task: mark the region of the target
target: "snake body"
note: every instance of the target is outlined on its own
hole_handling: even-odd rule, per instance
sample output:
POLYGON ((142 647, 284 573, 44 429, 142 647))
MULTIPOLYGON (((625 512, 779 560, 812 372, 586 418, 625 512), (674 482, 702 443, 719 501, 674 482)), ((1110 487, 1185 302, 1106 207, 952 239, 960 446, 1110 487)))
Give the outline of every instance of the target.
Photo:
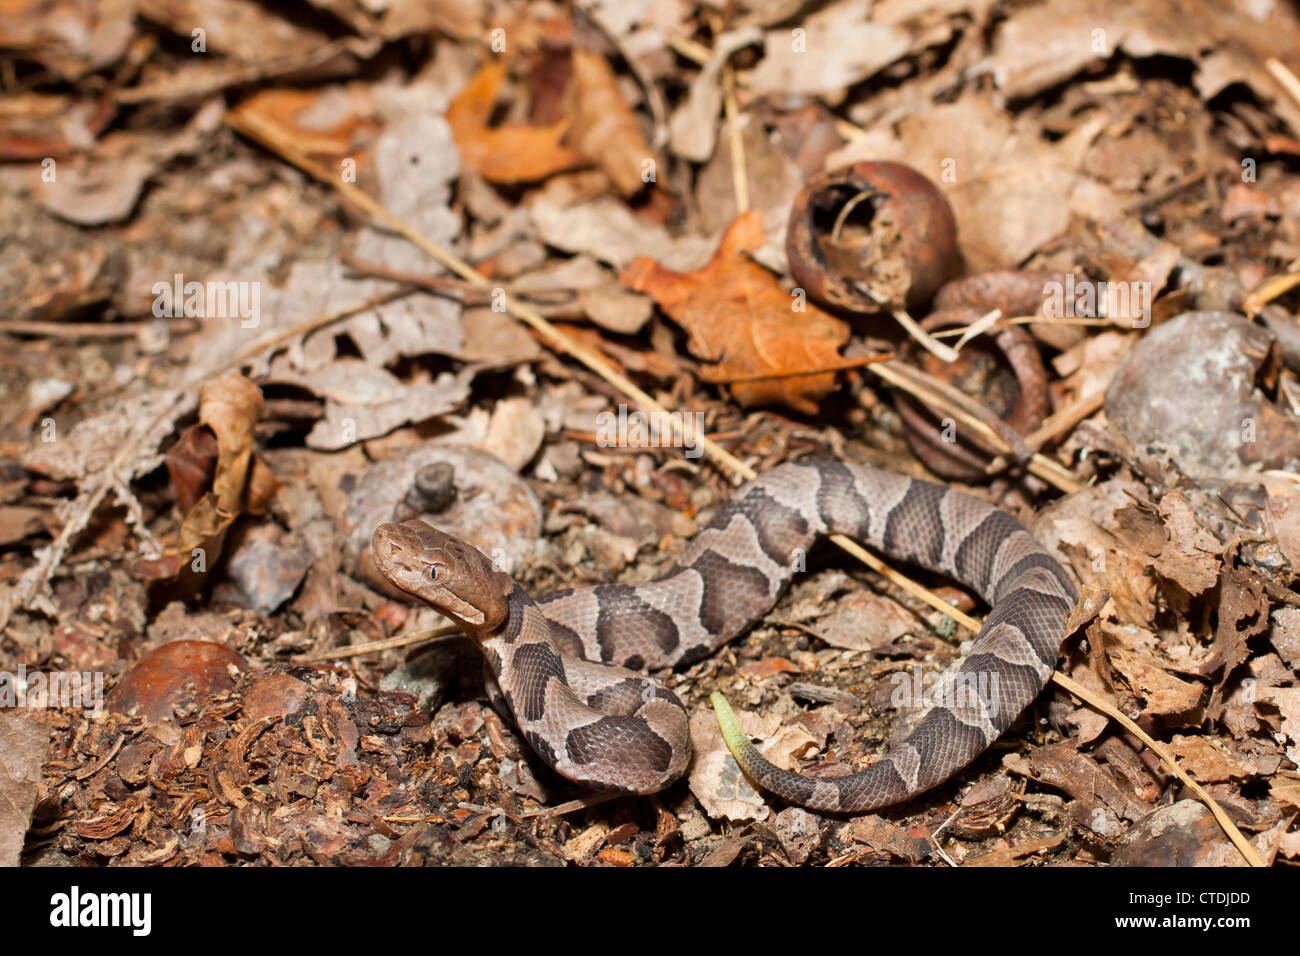
POLYGON ((1077 592, 1063 569, 1014 518, 972 496, 924 481, 854 463, 815 459, 779 465, 738 490, 693 540, 676 566, 659 579, 635 585, 611 584, 564 590, 533 599, 478 550, 418 520, 380 525, 372 540, 376 564, 392 582, 442 612, 477 639, 522 733, 542 759, 561 774, 593 788, 646 793, 661 789, 685 773, 690 754, 687 712, 677 697, 644 675, 645 669, 693 663, 748 629, 772 607, 816 538, 840 532, 888 555, 950 576, 981 595, 992 607, 967 659, 941 683, 935 704, 904 740, 864 770, 840 777, 814 778, 782 770, 763 759, 733 725, 727 739, 747 775, 760 786, 809 809, 856 812, 895 804, 943 782, 983 752, 1039 693, 1052 673, 1077 592))

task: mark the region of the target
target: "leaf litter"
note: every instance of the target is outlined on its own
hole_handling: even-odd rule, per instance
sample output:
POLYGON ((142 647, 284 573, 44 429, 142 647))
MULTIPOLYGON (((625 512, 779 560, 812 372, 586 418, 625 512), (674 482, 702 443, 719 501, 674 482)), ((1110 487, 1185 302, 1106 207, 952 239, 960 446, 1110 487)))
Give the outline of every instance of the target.
MULTIPOLYGON (((927 475, 903 436, 895 388, 860 372, 867 356, 903 350, 889 316, 848 314, 812 299, 790 279, 783 232, 796 192, 815 173, 858 160, 906 162, 934 182, 955 214, 964 274, 1027 269, 1073 277, 1078 289, 1145 288, 1137 304, 1080 298, 1019 317, 1047 364, 1050 417, 1026 441, 1080 487, 1058 492, 1005 455, 972 490, 1024 519, 1081 582, 1109 596, 1064 648, 1060 671, 1140 723, 1228 813, 1266 864, 1300 861, 1300 606, 1294 585, 1300 493, 1292 455, 1300 350, 1296 340, 1300 108, 1281 82, 1300 36, 1293 10, 1254 4, 1189 19, 1163 0, 1111 5, 1105 22, 1058 3, 777 3, 553 6, 467 0, 336 10, 328 26, 305 27, 252 0, 222 17, 200 17, 207 4, 148 5, 148 18, 66 4, 85 29, 60 30, 42 5, 23 7, 0 37, 8 56, 46 71, 0 115, 0 155, 15 165, 1 192, 15 241, 0 245, 9 276, 0 439, 0 698, 19 668, 101 673, 110 692, 102 712, 55 699, 0 713, 0 860, 107 865, 516 862, 543 865, 1239 865, 1244 859, 1204 801, 1121 725, 1063 689, 1048 689, 992 753, 910 805, 843 821, 780 805, 752 788, 722 746, 706 697, 722 689, 773 761, 832 775, 863 766, 918 715, 893 694, 901 679, 953 666, 966 636, 912 592, 827 552, 753 633, 680 673, 662 675, 689 706, 696 757, 689 779, 652 799, 610 801, 555 816, 528 812, 583 796, 544 768, 482 693, 477 653, 456 640, 421 646, 440 618, 385 591, 350 544, 349 514, 464 514, 488 541, 527 538, 511 569, 530 592, 661 574, 727 494, 727 470, 669 447, 601 442, 599 414, 636 404, 511 317, 533 309, 668 408, 700 413, 707 436, 758 470, 817 451, 927 475), (477 285, 221 120, 223 110, 265 125, 487 280, 477 285), (1173 361, 1164 340, 1197 357, 1197 389, 1181 388, 1173 361), (195 19, 210 19, 205 59, 177 55, 195 19), (478 43, 504 23, 504 50, 478 43), (457 461, 449 474, 404 462, 457 461)), ((971 611, 970 596, 920 576, 971 611)))

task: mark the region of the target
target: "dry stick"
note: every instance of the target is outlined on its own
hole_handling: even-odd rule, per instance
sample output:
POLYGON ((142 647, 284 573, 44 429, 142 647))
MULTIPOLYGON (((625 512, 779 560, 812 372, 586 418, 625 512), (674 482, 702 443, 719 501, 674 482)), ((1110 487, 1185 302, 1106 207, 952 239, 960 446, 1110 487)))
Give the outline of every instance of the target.
POLYGON ((274 348, 355 314, 366 311, 411 293, 412 288, 397 288, 327 314, 303 321, 255 343, 218 367, 202 373, 190 387, 195 387, 231 369, 239 367, 266 351, 274 348))
MULTIPOLYGON (((390 213, 371 197, 312 160, 287 141, 279 131, 258 121, 227 113, 225 122, 341 193, 345 199, 373 214, 427 253, 442 265, 476 285, 488 287, 491 282, 469 265, 424 237, 400 218, 390 213)), ((667 415, 668 410, 624 376, 606 365, 601 357, 582 346, 554 327, 544 317, 507 296, 504 301, 508 311, 537 331, 547 340, 579 361, 640 405, 644 411, 667 415)), ((980 631, 977 622, 914 581, 890 567, 843 534, 831 535, 832 541, 892 583, 949 617, 973 633, 980 631)), ((758 475, 751 467, 705 436, 696 436, 695 442, 715 460, 742 478, 753 479, 758 475)), ((1199 794, 1231 838, 1236 829, 1209 795, 1201 789, 1199 794)), ((1101 712, 1127 726, 1128 718, 1100 698, 1082 698, 1101 712)), ((1152 748, 1182 781, 1188 779, 1167 751, 1152 748)), ((1252 865, 1263 865, 1256 853, 1242 851, 1252 865)), ((677 419, 669 417, 675 428, 681 427, 677 419)), ((866 366, 876 371, 881 365, 866 366)))
MULTIPOLYGON (((1063 435, 1080 422, 1101 408, 1105 399, 1105 390, 1098 390, 1076 400, 1070 405, 1052 414, 1032 433, 1021 438, 1025 446, 1035 452, 1063 435)), ((988 328, 997 328, 1011 325, 1036 324, 1111 325, 1108 319, 1049 319, 1044 323, 1042 317, 1027 316, 1000 319, 988 328)), ((972 327, 946 329, 934 334, 943 337, 962 334, 972 327)), ((1299 275, 1296 284, 1300 284, 1299 275)))
POLYGON ((672 33, 668 39, 668 45, 677 53, 701 66, 706 65, 710 59, 713 51, 708 47, 680 33, 672 33))
MULTIPOLYGON (((1111 320, 1104 318, 1023 316, 1003 317, 985 327, 981 327, 980 331, 984 332, 1013 325, 1060 325, 1083 326, 1113 326, 1111 320)), ((939 339, 960 337, 974 328, 977 323, 943 329, 930 334, 939 339)))
POLYGON ((1032 454, 1019 435, 1004 421, 981 401, 959 389, 951 383, 905 363, 892 360, 885 372, 909 383, 922 395, 937 395, 955 410, 960 410, 981 423, 988 432, 996 433, 1002 447, 1009 450, 1020 462, 1031 458, 1032 454))
POLYGON ((481 291, 476 288, 470 289, 463 280, 448 277, 423 275, 389 268, 377 263, 368 262, 349 255, 343 255, 340 260, 357 275, 416 285, 432 293, 463 301, 466 293, 472 291, 477 294, 481 291))
POLYGON ((1289 272, 1270 276, 1261 281, 1246 297, 1242 304, 1242 309, 1248 316, 1254 316, 1270 302, 1286 293, 1300 284, 1300 272, 1289 272))
POLYGON ((1285 65, 1275 58, 1270 58, 1265 61, 1265 66, 1268 71, 1289 96, 1300 106, 1300 80, 1285 65))
POLYGON ((366 642, 346 647, 313 652, 295 658, 295 663, 311 663, 350 658, 428 642, 433 643, 437 638, 460 633, 461 629, 454 625, 446 625, 412 634, 383 640, 366 642))
MULTIPOLYGON (((602 437, 593 432, 585 432, 566 428, 563 433, 564 437, 587 444, 601 446, 602 437)), ((635 444, 629 441, 621 442, 612 450, 635 452, 654 452, 663 450, 663 445, 645 444, 635 444)), ((709 437, 713 440, 718 442, 735 440, 745 434, 740 429, 723 432, 714 432, 709 437)), ((611 451, 610 446, 606 446, 604 451, 611 451)))
POLYGON ((56 321, 32 320, 6 320, 0 323, 0 332, 19 335, 37 335, 58 338, 113 338, 134 336, 153 325, 153 321, 140 321, 109 323, 88 322, 84 323, 72 323, 56 321))
POLYGON ((537 807, 522 811, 518 815, 522 820, 537 817, 554 817, 567 814, 579 810, 587 809, 627 794, 619 791, 598 792, 557 805, 537 807))
POLYGON ((1210 794, 1183 771, 1171 753, 1141 729, 1139 725, 1126 715, 1110 706, 1106 701, 1058 670, 1053 672, 1052 681, 1094 708, 1108 715, 1136 736, 1166 764, 1181 781, 1208 807, 1222 828, 1251 866, 1262 867, 1266 865, 1253 847, 1210 794))
POLYGON ((1105 390, 1102 389, 1083 397, 1048 417, 1037 430, 1024 437, 1025 444, 1036 451, 1044 446, 1060 437, 1101 408, 1105 401, 1105 390))
POLYGON ((1178 179, 1170 185, 1152 194, 1140 197, 1124 205, 1120 211, 1125 214, 1134 213, 1164 202, 1205 178, 1209 172, 1208 168, 1194 171, 1178 179))
POLYGON ((724 100, 724 109, 729 135, 734 196, 738 214, 742 215, 750 210, 750 199, 742 131, 739 121, 739 111, 735 93, 735 77, 733 69, 729 63, 723 66, 722 73, 724 100))
MULTIPOLYGON (((996 431, 936 390, 931 389, 901 373, 889 363, 866 365, 867 369, 891 384, 914 395, 926 403, 962 422, 999 448, 1002 454, 1012 454, 1012 449, 996 431)), ((1036 452, 1031 455, 1026 465, 1028 471, 1066 493, 1071 493, 1081 487, 1077 479, 1055 461, 1036 452)))
POLYGON ((858 281, 856 287, 878 304, 889 311, 894 318, 914 340, 944 362, 951 363, 957 359, 958 353, 955 349, 941 342, 924 330, 906 310, 892 307, 882 298, 864 284, 858 281))

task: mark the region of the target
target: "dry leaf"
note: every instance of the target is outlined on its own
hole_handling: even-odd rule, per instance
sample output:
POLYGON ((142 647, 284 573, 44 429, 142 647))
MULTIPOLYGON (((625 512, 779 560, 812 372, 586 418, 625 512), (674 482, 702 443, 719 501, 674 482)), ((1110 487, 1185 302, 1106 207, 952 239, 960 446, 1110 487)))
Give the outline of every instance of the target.
POLYGON ((54 214, 77 225, 98 226, 124 219, 134 210, 146 181, 164 165, 179 156, 192 154, 203 149, 210 141, 212 132, 220 126, 223 109, 220 101, 213 99, 197 112, 179 134, 161 138, 156 136, 123 131, 110 134, 97 141, 94 152, 59 167, 58 189, 39 189, 35 193, 41 205, 54 214))
POLYGON ((501 400, 493 409, 481 449, 497 457, 516 471, 521 471, 535 455, 545 436, 545 422, 532 401, 525 397, 514 397, 501 400))
POLYGON ((186 513, 176 543, 160 557, 137 561, 132 570, 133 575, 144 580, 179 578, 186 587, 196 588, 203 582, 221 554, 228 529, 235 519, 244 511, 264 512, 277 484, 268 467, 254 468, 253 429, 261 414, 263 401, 260 389, 237 371, 203 385, 200 395, 199 419, 201 424, 211 430, 216 442, 216 463, 211 490, 201 496, 186 513), (249 482, 255 473, 258 480, 249 482))
POLYGON ((566 252, 583 253, 620 269, 625 267, 639 255, 648 255, 669 266, 688 268, 704 261, 711 243, 707 237, 688 235, 674 240, 662 226, 639 219, 624 203, 606 195, 588 202, 568 202, 544 190, 529 203, 529 215, 542 241, 566 252))
MULTIPOLYGON (((378 198, 384 208, 436 244, 446 248, 456 243, 465 229, 461 213, 451 207, 451 186, 462 172, 452 128, 446 118, 419 107, 398 112, 372 147, 373 175, 378 184, 378 198)), ((378 263, 396 271, 428 274, 430 264, 427 254, 403 237, 373 225, 361 233, 353 253, 359 260, 378 263)), ((461 305, 448 297, 425 297, 413 311, 429 317, 424 324, 446 325, 458 319, 461 305)), ((416 339, 422 331, 426 341, 444 339, 411 316, 396 324, 387 317, 380 317, 384 325, 393 326, 391 334, 394 338, 416 339)), ((400 308, 403 302, 389 303, 389 309, 400 308)))
MULTIPOLYGON (((751 211, 737 218, 725 233, 715 255, 703 269, 688 273, 676 273, 643 256, 632 262, 619 278, 626 286, 650 294, 669 315, 689 332, 691 353, 717 364, 709 368, 706 377, 716 380, 763 374, 780 374, 832 367, 841 359, 838 350, 847 342, 850 332, 848 325, 808 302, 804 312, 795 311, 796 299, 782 288, 774 276, 745 255, 764 244, 761 214, 751 211)), ((832 371, 731 384, 732 396, 744 407, 779 402, 807 414, 815 414, 818 400, 836 387, 836 373, 832 371)))
POLYGON ((14 867, 18 866, 25 837, 37 799, 42 767, 49 738, 49 729, 44 723, 29 716, 0 712, 0 867, 14 867))
MULTIPOLYGON (((753 205, 763 216, 769 246, 784 255, 785 233, 795 199, 803 185, 804 177, 793 161, 780 149, 759 118, 748 113, 739 118, 742 125, 742 152, 753 205)), ((712 159, 699 173, 696 183, 696 194, 702 231, 712 232, 724 229, 737 215, 734 164, 732 154, 732 136, 722 138, 712 159)), ((782 272, 789 267, 782 258, 782 272)))
MULTIPOLYGON (((733 821, 766 819, 770 812, 762 796, 747 779, 727 748, 712 709, 706 707, 697 710, 690 719, 690 736, 694 755, 689 777, 690 789, 710 817, 724 817, 733 821)), ((753 735, 767 737, 775 730, 779 720, 773 716, 763 721, 750 711, 736 711, 744 732, 753 735)))
POLYGON ((1142 715, 1171 717, 1187 714, 1201 703, 1204 689, 1202 685, 1177 678, 1166 670, 1160 661, 1149 655, 1127 649, 1107 647, 1108 658, 1117 672, 1123 676, 1136 696, 1143 700, 1142 715))
POLYGON ((802 33, 797 42, 789 28, 780 28, 767 32, 764 57, 751 76, 750 87, 756 94, 775 93, 786 95, 801 93, 822 93, 834 98, 842 96, 844 89, 869 77, 909 52, 913 44, 908 32, 896 26, 874 21, 874 0, 841 0, 813 13, 799 23, 802 33))
POLYGON ((0 505, 0 546, 11 545, 42 529, 47 527, 46 522, 53 517, 47 509, 20 505, 0 505))
POLYGON ((171 30, 189 43, 195 26, 203 26, 206 49, 249 63, 258 63, 299 55, 302 51, 323 46, 328 38, 323 33, 311 29, 276 14, 276 5, 264 5, 253 0, 137 0, 140 12, 150 20, 171 30))
POLYGON ((505 64, 499 61, 492 61, 481 68, 450 104, 446 112, 463 164, 493 183, 536 182, 558 172, 588 165, 584 154, 560 144, 570 126, 568 120, 545 126, 510 124, 494 127, 487 125, 495 107, 499 88, 505 76, 505 64))
POLYGON ((647 180, 643 179, 647 161, 656 163, 654 153, 646 142, 637 117, 618 90, 615 74, 602 55, 579 49, 572 56, 572 83, 575 93, 572 126, 567 140, 582 153, 596 162, 625 198, 634 195, 644 187, 647 180))
POLYGON ((1110 0, 1082 6, 1071 0, 1052 0, 1020 10, 1001 27, 990 66, 996 83, 1010 99, 1028 97, 1122 52, 1133 58, 1162 56, 1181 57, 1194 63, 1192 82, 1205 102, 1233 83, 1243 83, 1265 102, 1269 111, 1285 120, 1293 129, 1300 129, 1300 110, 1280 89, 1264 67, 1268 57, 1288 58, 1300 43, 1295 17, 1286 5, 1262 5, 1253 11, 1246 6, 1207 4, 1198 6, 1194 17, 1179 0, 1149 0, 1137 4, 1124 0, 1110 0))
POLYGON ((269 380, 300 386, 326 399, 325 414, 307 436, 307 447, 323 450, 337 450, 357 442, 381 436, 402 425, 422 421, 449 411, 461 405, 469 393, 467 378, 448 372, 441 373, 433 382, 407 384, 388 371, 355 358, 342 357, 321 368, 305 373, 295 372, 286 360, 278 359, 272 363, 269 380))
POLYGON ((734 52, 762 39, 762 33, 752 25, 723 33, 715 38, 711 56, 692 82, 685 102, 675 110, 669 122, 672 149, 678 156, 696 162, 706 161, 713 154, 719 125, 718 116, 722 106, 722 93, 719 74, 723 66, 734 52))
POLYGON ((89 72, 102 69, 119 60, 137 35, 136 0, 97 0, 93 3, 51 3, 19 0, 5 3, 3 21, 0 25, 0 45, 42 64, 57 75, 74 81, 89 72))
POLYGON ((187 514, 193 509, 209 486, 217 464, 218 450, 216 441, 210 429, 200 424, 195 424, 186 430, 179 439, 166 453, 165 463, 180 511, 187 514))
POLYGON ((1185 771, 1201 783, 1219 782, 1250 776, 1250 770, 1230 753, 1215 739, 1203 736, 1189 736, 1175 735, 1168 745, 1185 771))
POLYGON ((1197 522, 1192 509, 1182 494, 1176 490, 1169 490, 1160 500, 1158 508, 1165 521, 1165 530, 1169 539, 1155 560, 1154 569, 1162 576, 1174 581, 1193 596, 1203 593, 1218 581, 1223 545, 1197 522))
POLYGON ((930 856, 931 846, 923 828, 910 829, 883 818, 874 813, 853 818, 846 828, 854 840, 868 846, 878 854, 918 863, 930 856))
POLYGON ((237 105, 233 111, 262 124, 268 124, 284 132, 298 147, 306 152, 335 159, 349 156, 357 133, 366 126, 359 97, 335 90, 309 90, 287 87, 277 87, 258 91, 237 105))
POLYGON ((1206 664, 1203 673, 1221 672, 1215 684, 1208 712, 1211 719, 1218 719, 1222 712, 1224 686, 1240 665, 1250 657, 1248 640, 1269 627, 1269 602, 1263 582, 1257 573, 1245 568, 1224 567, 1217 610, 1212 657, 1206 664))
POLYGON ((815 624, 816 635, 831 646, 853 650, 877 650, 890 644, 906 634, 924 630, 913 616, 894 601, 866 590, 855 590, 834 603, 828 614, 815 624))
POLYGON ((1300 760, 1300 688, 1284 688, 1272 687, 1259 692, 1259 698, 1272 704, 1278 708, 1282 718, 1281 731, 1290 739, 1290 744, 1286 749, 1287 756, 1294 762, 1300 760))

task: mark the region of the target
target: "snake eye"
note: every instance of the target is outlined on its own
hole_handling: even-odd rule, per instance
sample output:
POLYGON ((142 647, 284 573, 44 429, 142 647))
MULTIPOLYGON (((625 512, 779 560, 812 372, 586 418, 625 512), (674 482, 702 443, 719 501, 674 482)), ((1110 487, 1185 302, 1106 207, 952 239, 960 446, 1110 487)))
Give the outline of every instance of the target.
POLYGON ((440 566, 436 564, 431 564, 428 569, 427 573, 430 580, 436 582, 439 577, 440 566))

